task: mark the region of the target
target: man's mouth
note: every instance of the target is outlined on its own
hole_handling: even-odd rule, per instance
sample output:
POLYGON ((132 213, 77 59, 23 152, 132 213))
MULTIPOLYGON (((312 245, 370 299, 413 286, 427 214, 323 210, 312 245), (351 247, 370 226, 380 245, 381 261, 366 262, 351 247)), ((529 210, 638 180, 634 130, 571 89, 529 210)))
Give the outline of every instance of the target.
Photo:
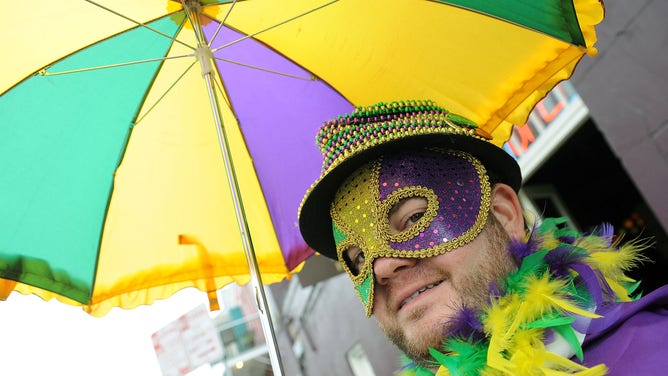
POLYGON ((430 289, 439 285, 442 281, 439 281, 432 284, 430 284, 420 289, 407 298, 403 301, 401 302, 400 307, 401 308, 420 294, 430 289))

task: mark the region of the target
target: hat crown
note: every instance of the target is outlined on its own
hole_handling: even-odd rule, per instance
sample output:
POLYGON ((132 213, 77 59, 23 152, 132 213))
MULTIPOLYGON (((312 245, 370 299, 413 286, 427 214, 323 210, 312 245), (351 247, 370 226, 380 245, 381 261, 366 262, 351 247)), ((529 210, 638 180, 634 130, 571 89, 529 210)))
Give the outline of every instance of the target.
POLYGON ((474 122, 462 116, 453 114, 429 100, 411 100, 409 101, 396 101, 388 103, 381 102, 370 106, 358 107, 351 113, 343 115, 325 122, 320 129, 316 137, 317 144, 323 156, 322 175, 351 155, 385 142, 421 134, 438 133, 464 134, 482 136, 481 131, 474 122))

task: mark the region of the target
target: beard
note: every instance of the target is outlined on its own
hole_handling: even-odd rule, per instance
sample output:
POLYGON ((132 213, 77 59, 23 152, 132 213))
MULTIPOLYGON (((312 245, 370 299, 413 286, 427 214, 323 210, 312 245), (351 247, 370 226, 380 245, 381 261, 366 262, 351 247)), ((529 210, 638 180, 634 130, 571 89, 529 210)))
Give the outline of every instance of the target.
MULTIPOLYGON (((464 307, 471 308, 477 311, 488 305, 490 294, 490 284, 495 283, 497 287, 517 266, 516 262, 507 251, 510 239, 504 228, 496 219, 493 214, 489 213, 487 222, 481 235, 485 234, 485 241, 480 249, 475 251, 480 253, 475 263, 460 280, 451 282, 456 296, 451 312, 458 312, 464 307)), ((429 348, 439 349, 442 342, 446 339, 445 334, 451 331, 454 325, 453 317, 444 314, 441 323, 441 330, 434 330, 419 339, 408 339, 399 325, 379 325, 383 332, 398 348, 419 365, 425 367, 434 367, 434 361, 429 352, 429 348)), ((411 312, 411 317, 418 319, 426 308, 422 308, 411 312)))

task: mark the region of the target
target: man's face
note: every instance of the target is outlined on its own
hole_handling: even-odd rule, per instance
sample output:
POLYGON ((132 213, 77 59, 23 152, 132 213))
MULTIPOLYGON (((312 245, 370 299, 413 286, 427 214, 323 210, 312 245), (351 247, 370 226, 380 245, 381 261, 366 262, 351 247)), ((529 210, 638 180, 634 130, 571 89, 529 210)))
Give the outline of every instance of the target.
POLYGON ((359 168, 342 183, 332 203, 331 213, 338 258, 351 278, 368 314, 373 314, 386 334, 408 355, 415 360, 427 359, 429 346, 438 348, 453 316, 463 306, 470 308, 480 307, 487 301, 490 281, 500 281, 515 266, 506 252, 508 237, 503 227, 495 221, 491 205, 491 189, 484 167, 474 158, 466 153, 438 150, 423 150, 386 155, 359 168))
MULTIPOLYGON (((504 229, 493 217, 492 213, 482 233, 469 243, 447 253, 432 257, 419 259, 413 258, 392 258, 382 257, 375 260, 373 266, 376 281, 375 286, 373 313, 381 328, 392 341, 411 358, 425 365, 423 361, 430 358, 428 351, 429 347, 438 349, 450 327, 449 322, 461 306, 479 308, 487 302, 490 282, 499 282, 516 266, 506 250, 509 239, 504 229)), ((414 198, 404 202, 391 214, 390 221, 393 231, 402 231, 413 222, 405 218, 415 217, 425 205, 424 199, 414 198)))
POLYGON ((477 159, 463 152, 427 149, 419 151, 409 151, 383 156, 360 167, 342 183, 335 195, 330 212, 333 224, 333 232, 338 257, 353 282, 368 315, 373 313, 375 283, 373 262, 382 257, 398 257, 410 259, 420 259, 446 253, 474 240, 482 230, 487 219, 490 201, 490 186, 484 168, 477 159))

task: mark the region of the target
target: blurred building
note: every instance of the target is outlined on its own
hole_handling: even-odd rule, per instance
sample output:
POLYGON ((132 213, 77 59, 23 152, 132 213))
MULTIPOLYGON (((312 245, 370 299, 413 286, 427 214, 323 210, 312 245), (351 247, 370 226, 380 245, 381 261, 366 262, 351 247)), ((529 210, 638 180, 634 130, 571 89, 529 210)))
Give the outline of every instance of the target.
MULTIPOLYGON (((262 329, 259 313, 252 292, 252 287, 248 285, 243 286, 233 285, 225 289, 225 300, 224 305, 225 309, 213 318, 214 325, 223 348, 221 360, 223 371, 222 376, 257 376, 272 375, 268 349, 262 329)), ((280 312, 276 311, 275 315, 280 318, 280 312)))
MULTIPOLYGON (((341 273, 311 285, 301 284, 299 272, 292 280, 269 286, 277 300, 281 302, 283 328, 278 334, 281 353, 286 375, 294 376, 381 375, 391 375, 400 365, 399 358, 400 354, 394 346, 387 341, 373 319, 367 318, 347 274, 341 273)), ((331 275, 335 264, 321 256, 313 256, 308 262, 303 273, 324 274, 331 275), (314 268, 308 264, 312 261, 323 263, 314 268), (324 267, 327 263, 331 268, 324 267)))
MULTIPOLYGON (((606 20, 597 28, 599 56, 584 58, 570 81, 560 85, 534 109, 528 122, 516 128, 506 150, 517 158, 522 168, 525 181, 521 196, 524 205, 543 216, 567 216, 572 226, 586 232, 606 221, 610 223, 627 239, 653 237, 657 247, 648 255, 655 263, 644 265, 634 276, 644 281, 642 287, 646 293, 668 281, 663 273, 668 263, 668 200, 664 198, 668 179, 668 40, 668 2, 656 0, 639 0, 633 1, 607 0, 606 4, 606 20)), ((377 328, 375 320, 366 318, 349 279, 320 255, 307 260, 305 269, 297 277, 271 288, 280 303, 284 328, 278 335, 287 375, 322 376, 343 376, 392 375, 398 366, 398 352, 377 328)))
MULTIPOLYGON (((203 305, 191 310, 153 334, 152 339, 163 376, 182 376, 192 373, 200 374, 198 371, 202 368, 211 370, 206 375, 214 374, 224 376, 266 376, 273 375, 268 347, 266 343, 258 310, 251 285, 240 286, 233 283, 217 292, 222 310, 212 313, 203 305)), ((280 320, 280 311, 275 305, 270 290, 266 292, 273 319, 280 320)), ((279 321, 275 321, 273 325, 280 328, 279 321)))

